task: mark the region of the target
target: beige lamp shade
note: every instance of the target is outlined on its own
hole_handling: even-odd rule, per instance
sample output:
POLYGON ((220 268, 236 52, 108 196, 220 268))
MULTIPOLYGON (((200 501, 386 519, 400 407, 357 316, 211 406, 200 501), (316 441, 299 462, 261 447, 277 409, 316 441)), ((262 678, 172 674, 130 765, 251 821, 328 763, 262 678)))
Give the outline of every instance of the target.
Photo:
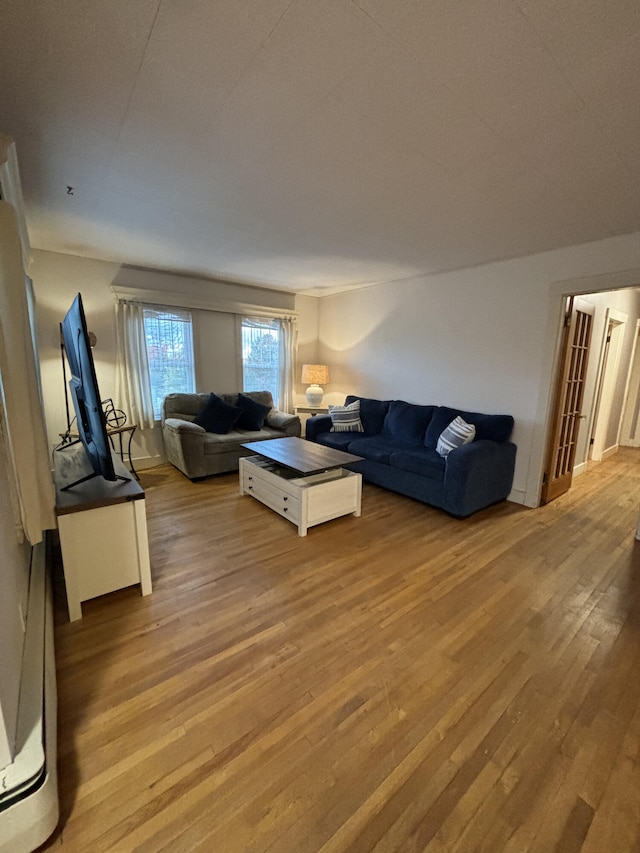
POLYGON ((327 365, 321 364, 303 364, 301 382, 309 386, 306 391, 306 397, 307 401, 310 406, 321 406, 324 393, 322 386, 329 381, 329 373, 327 365))
POLYGON ((329 382, 329 375, 328 366, 323 364, 302 364, 302 375, 301 380, 303 384, 324 385, 329 382))

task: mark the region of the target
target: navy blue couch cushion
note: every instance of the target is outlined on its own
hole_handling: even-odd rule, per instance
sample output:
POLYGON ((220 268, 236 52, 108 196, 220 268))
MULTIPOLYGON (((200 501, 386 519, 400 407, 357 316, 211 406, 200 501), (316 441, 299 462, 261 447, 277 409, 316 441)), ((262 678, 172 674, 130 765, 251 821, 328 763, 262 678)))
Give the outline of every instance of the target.
POLYGON ((390 465, 394 468, 422 476, 440 482, 444 480, 446 464, 446 460, 442 457, 434 450, 428 450, 423 447, 404 451, 391 453, 390 461, 390 465))
POLYGON ((349 452, 349 444, 353 442, 355 437, 362 437, 363 433, 345 432, 339 433, 329 432, 324 432, 316 435, 313 439, 322 444, 345 452, 349 452))
POLYGON ((372 399, 359 397, 354 395, 348 395, 345 400, 345 405, 348 405, 360 399, 360 417, 365 433, 375 435, 380 434, 383 430, 384 421, 389 407, 389 401, 383 401, 372 399))
POLYGON ((513 417, 509 415, 488 415, 480 413, 468 412, 443 406, 437 407, 427 428, 424 442, 426 449, 435 449, 439 437, 442 432, 457 416, 461 416, 467 423, 472 424, 476 427, 476 433, 475 440, 489 440, 501 442, 507 442, 513 429, 514 421, 513 417))
POLYGON ((389 465, 382 464, 371 460, 364 459, 346 466, 351 470, 362 474, 363 478, 368 482, 410 497, 436 507, 442 508, 446 507, 446 499, 444 495, 444 484, 442 479, 432 479, 428 477, 414 474, 389 465))
POLYGON ((391 454, 403 449, 410 449, 410 447, 389 436, 372 436, 370 437, 363 437, 353 438, 349 445, 348 452, 358 455, 370 460, 389 465, 391 454))
POLYGON ((436 407, 432 405, 419 405, 397 400, 390 402, 388 411, 384 420, 383 434, 408 443, 423 444, 427 428, 431 420, 436 407))

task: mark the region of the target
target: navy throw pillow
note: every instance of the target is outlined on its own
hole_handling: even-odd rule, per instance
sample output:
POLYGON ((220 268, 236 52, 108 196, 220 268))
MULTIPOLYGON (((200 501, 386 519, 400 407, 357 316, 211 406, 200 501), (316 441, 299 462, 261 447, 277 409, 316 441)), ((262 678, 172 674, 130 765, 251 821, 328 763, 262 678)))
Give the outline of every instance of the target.
POLYGON ((257 431, 261 430, 271 407, 260 403, 240 393, 236 402, 236 406, 241 412, 235 426, 239 429, 250 431, 257 431))
POLYGON ((353 395, 346 396, 345 405, 349 405, 360 399, 360 417, 365 433, 370 434, 377 434, 382 433, 385 417, 389 408, 389 401, 383 401, 367 398, 363 398, 353 395))
POLYGON ((194 423, 202 427, 208 432, 219 434, 227 434, 236 423, 241 415, 241 411, 239 408, 232 406, 213 393, 211 393, 205 403, 197 414, 194 419, 194 423))

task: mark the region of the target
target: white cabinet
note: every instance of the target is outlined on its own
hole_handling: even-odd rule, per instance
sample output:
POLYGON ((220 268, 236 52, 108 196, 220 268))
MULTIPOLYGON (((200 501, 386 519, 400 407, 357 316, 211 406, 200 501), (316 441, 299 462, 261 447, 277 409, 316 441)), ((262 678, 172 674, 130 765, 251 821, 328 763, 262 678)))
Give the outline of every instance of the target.
POLYGON ((362 478, 360 474, 339 468, 317 474, 302 476, 269 460, 257 456, 240 458, 240 492, 244 495, 250 495, 296 525, 300 536, 305 536, 309 527, 349 514, 361 516, 361 504, 362 478))
MULTIPOLYGON (((82 618, 81 602, 129 586, 140 584, 142 596, 152 592, 144 491, 135 480, 110 482, 99 477, 77 485, 67 491, 61 490, 64 483, 59 465, 56 465, 56 509, 70 621, 82 618)), ((113 456, 117 473, 129 475, 119 459, 113 456)), ((68 451, 62 450, 54 454, 54 458, 68 451)))

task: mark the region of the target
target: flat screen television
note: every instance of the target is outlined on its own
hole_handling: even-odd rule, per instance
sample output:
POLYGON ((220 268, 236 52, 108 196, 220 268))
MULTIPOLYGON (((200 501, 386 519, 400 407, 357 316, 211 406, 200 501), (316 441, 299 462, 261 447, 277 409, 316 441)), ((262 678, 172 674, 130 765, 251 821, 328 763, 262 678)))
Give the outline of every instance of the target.
POLYGON ((61 325, 62 339, 70 374, 69 387, 76 416, 79 439, 83 445, 92 470, 90 474, 64 487, 66 489, 97 476, 112 481, 130 479, 116 474, 99 391, 81 294, 79 293, 74 300, 61 325))

